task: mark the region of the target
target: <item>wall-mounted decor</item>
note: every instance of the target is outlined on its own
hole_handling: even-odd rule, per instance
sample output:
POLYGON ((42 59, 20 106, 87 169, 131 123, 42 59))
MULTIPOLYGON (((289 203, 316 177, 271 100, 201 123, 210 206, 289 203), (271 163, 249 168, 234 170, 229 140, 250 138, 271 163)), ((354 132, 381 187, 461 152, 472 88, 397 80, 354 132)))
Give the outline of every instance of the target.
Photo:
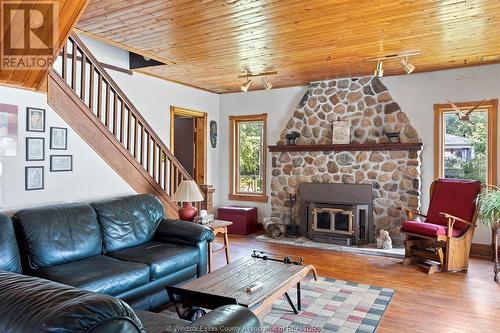
POLYGON ((28 166, 26 167, 25 168, 25 190, 27 191, 44 189, 44 167, 42 166, 28 166))
POLYGON ((45 111, 46 110, 37 108, 27 107, 26 110, 27 111, 26 118, 26 131, 31 132, 45 132, 45 111))
POLYGON ((73 171, 73 156, 71 155, 51 155, 50 158, 50 171, 53 172, 62 172, 73 171))
POLYGON ((401 142, 400 136, 400 132, 385 132, 384 130, 383 134, 387 137, 390 142, 394 142, 398 143, 401 142))
POLYGON ((55 127, 51 127, 50 130, 50 149, 57 150, 66 150, 67 148, 67 128, 55 127))
POLYGON ((0 156, 17 156, 17 144, 18 122, 18 108, 16 105, 4 104, 0 103, 0 156))
POLYGON ((350 142, 350 126, 349 121, 342 121, 338 120, 340 121, 335 121, 333 122, 332 131, 332 144, 349 144, 350 142))
POLYGON ((297 141, 300 137, 301 135, 300 133, 296 131, 292 131, 291 133, 286 134, 286 137, 285 135, 287 145, 295 145, 297 141))
POLYGON ((26 161, 44 161, 45 159, 45 140, 44 138, 34 137, 27 137, 26 140, 26 161))
POLYGON ((211 122, 210 120, 210 140, 212 148, 216 148, 217 142, 217 125, 216 121, 212 120, 211 122))

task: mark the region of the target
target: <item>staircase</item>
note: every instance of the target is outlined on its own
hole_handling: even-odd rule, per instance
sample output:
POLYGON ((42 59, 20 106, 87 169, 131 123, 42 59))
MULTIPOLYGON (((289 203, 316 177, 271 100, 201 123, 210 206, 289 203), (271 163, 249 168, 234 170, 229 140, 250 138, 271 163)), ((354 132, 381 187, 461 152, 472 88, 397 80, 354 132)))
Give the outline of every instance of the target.
POLYGON ((182 180, 189 180, 190 176, 114 81, 77 36, 71 34, 48 75, 48 104, 138 193, 149 193, 158 197, 163 202, 167 216, 177 216, 178 204, 173 201, 172 197, 182 180))

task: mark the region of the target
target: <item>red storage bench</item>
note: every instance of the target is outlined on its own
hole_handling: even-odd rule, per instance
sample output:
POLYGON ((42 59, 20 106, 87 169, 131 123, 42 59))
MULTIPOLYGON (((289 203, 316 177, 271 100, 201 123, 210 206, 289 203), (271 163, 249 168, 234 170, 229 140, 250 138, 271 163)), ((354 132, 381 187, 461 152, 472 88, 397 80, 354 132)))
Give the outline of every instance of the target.
POLYGON ((257 207, 229 206, 225 206, 218 208, 218 220, 224 220, 233 222, 233 224, 228 227, 228 233, 233 234, 246 235, 257 232, 257 207))

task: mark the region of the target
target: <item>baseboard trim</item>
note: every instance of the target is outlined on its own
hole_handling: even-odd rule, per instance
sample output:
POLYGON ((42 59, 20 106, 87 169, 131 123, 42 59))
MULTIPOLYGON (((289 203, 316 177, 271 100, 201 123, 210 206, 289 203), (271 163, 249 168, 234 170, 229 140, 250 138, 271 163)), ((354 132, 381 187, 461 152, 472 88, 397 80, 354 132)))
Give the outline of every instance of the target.
POLYGON ((471 256, 488 257, 492 257, 493 253, 492 246, 489 244, 484 244, 472 243, 471 246, 471 256))

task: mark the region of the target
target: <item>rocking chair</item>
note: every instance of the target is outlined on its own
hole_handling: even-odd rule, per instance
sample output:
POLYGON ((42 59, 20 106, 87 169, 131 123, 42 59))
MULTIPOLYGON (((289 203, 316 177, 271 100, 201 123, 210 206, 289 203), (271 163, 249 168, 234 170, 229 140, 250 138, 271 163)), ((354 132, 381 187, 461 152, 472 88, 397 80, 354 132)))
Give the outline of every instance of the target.
POLYGON ((403 265, 414 263, 422 264, 429 274, 439 271, 467 271, 470 249, 477 218, 476 199, 481 190, 481 182, 472 180, 448 179, 440 179, 433 182, 430 189, 430 201, 428 214, 424 215, 417 211, 404 207, 400 208, 407 213, 408 220, 402 224, 401 232, 406 234, 405 249, 405 258, 403 265), (418 221, 414 220, 415 215, 424 217, 426 221, 418 221))

